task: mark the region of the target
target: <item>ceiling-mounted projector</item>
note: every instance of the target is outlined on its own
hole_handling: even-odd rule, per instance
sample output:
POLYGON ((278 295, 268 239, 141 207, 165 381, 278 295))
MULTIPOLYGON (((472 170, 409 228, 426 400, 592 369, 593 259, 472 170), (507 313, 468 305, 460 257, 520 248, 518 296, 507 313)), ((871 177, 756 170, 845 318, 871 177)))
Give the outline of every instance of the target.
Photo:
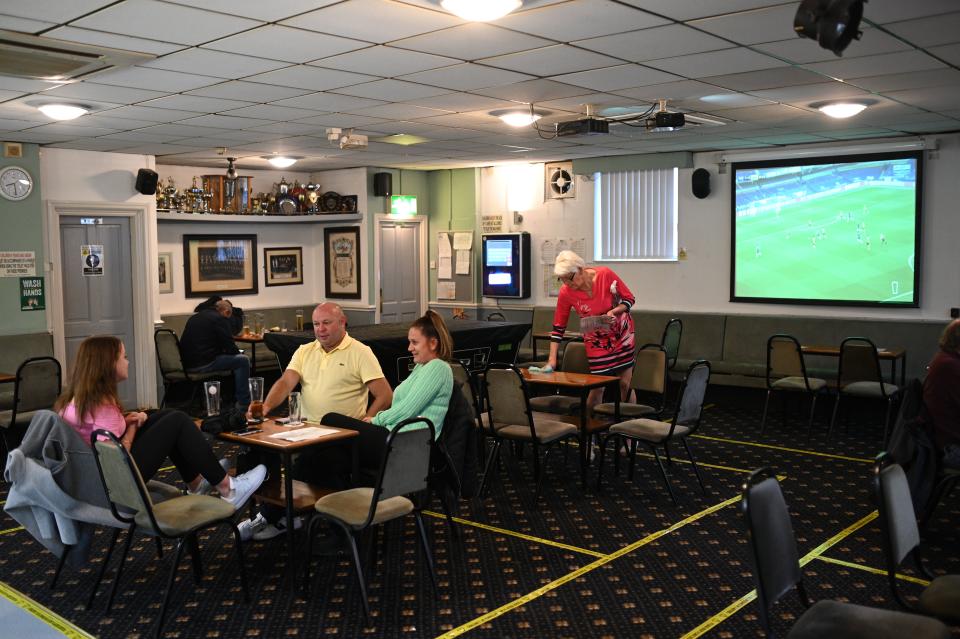
POLYGON ((327 140, 333 144, 337 144, 341 150, 356 149, 363 149, 368 147, 368 137, 364 135, 354 134, 352 129, 326 128, 327 140))

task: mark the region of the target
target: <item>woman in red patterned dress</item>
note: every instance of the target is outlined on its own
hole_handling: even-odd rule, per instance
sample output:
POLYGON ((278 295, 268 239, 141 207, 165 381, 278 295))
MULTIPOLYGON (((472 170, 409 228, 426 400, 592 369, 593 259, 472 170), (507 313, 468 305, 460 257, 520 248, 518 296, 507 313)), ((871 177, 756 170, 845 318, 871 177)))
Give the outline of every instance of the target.
MULTIPOLYGON (((558 351, 572 308, 579 316, 591 373, 595 374, 617 376, 620 380, 621 400, 627 400, 634 362, 634 324, 629 312, 635 301, 634 295, 620 277, 609 268, 598 266, 588 268, 582 258, 573 251, 562 251, 557 255, 554 270, 562 282, 553 323, 548 365, 556 370, 558 351)), ((603 388, 591 390, 587 404, 590 409, 601 401, 603 388)))

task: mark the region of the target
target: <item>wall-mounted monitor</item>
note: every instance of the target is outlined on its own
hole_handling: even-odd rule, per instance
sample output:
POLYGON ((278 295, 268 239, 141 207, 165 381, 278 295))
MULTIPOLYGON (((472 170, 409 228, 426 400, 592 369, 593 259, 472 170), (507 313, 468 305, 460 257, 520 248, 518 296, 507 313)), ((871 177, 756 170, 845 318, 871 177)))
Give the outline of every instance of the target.
POLYGON ((416 196, 408 195, 392 195, 390 200, 391 202, 391 215, 406 217, 417 215, 417 201, 416 196))
POLYGON ((922 169, 922 152, 899 152, 736 163, 732 167, 731 301, 866 306, 915 307, 919 305, 922 169))
POLYGON ((482 290, 485 297, 525 298, 530 296, 530 233, 516 233, 482 234, 482 290))

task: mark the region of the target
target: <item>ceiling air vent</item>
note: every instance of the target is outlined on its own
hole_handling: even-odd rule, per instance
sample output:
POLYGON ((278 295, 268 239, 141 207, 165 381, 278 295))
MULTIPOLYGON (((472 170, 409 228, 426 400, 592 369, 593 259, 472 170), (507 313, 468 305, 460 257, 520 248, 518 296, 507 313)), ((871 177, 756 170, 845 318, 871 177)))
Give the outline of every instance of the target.
POLYGON ((115 49, 85 45, 9 31, 0 30, 0 74, 15 77, 56 81, 75 79, 90 73, 111 68, 121 68, 152 59, 156 56, 115 49))

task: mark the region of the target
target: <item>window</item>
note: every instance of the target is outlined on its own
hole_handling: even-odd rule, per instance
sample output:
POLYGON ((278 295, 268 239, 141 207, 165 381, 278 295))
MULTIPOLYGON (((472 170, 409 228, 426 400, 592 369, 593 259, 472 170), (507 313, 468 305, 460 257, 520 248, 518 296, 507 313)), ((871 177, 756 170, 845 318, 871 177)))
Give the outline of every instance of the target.
POLYGON ((595 216, 595 248, 594 257, 595 261, 677 260, 677 212, 678 168, 667 168, 594 174, 595 190, 594 212, 595 216))

